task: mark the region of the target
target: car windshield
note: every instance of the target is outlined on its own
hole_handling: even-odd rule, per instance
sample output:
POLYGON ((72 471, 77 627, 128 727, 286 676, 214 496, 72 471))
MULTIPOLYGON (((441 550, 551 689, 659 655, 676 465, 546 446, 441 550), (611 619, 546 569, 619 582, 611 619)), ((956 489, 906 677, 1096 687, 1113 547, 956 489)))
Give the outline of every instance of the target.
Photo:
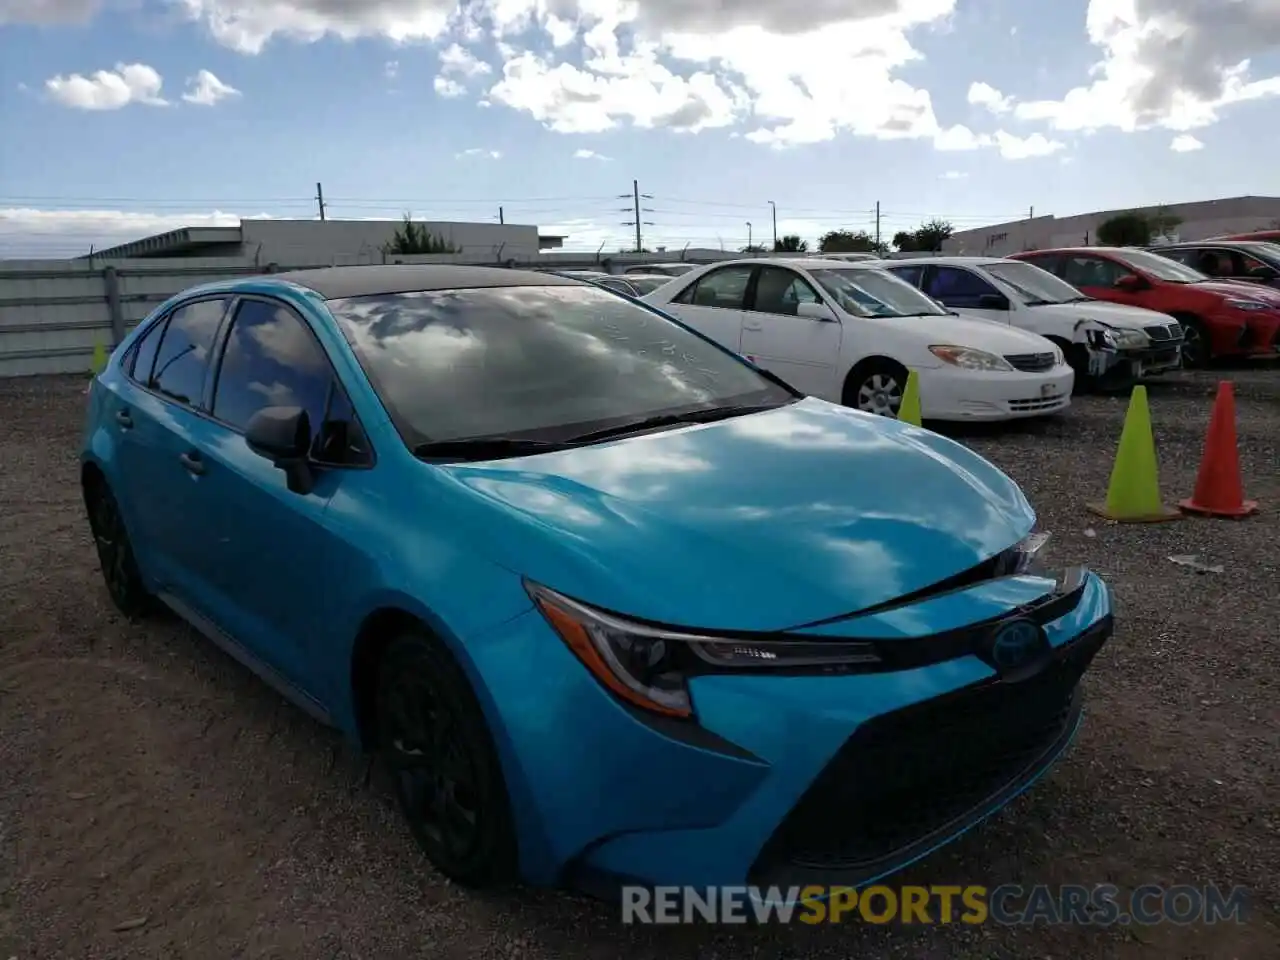
POLYGON ((1128 249, 1116 249, 1107 251, 1111 257, 1132 268, 1149 274, 1160 280, 1175 283, 1197 283, 1211 279, 1207 275, 1166 257, 1144 251, 1128 249))
POLYGON ((498 437, 556 442, 643 418, 705 411, 723 407, 783 405, 796 398, 730 353, 655 312, 595 286, 557 285, 462 289, 367 296, 329 301, 329 308, 406 443, 412 449, 428 443, 498 437))
POLYGON ((1045 270, 1028 263, 1008 261, 985 264, 982 268, 991 275, 1014 289, 1028 305, 1040 305, 1079 302, 1090 299, 1079 290, 1045 270))
POLYGON ((833 297, 844 311, 855 316, 870 317, 899 317, 948 315, 949 311, 911 285, 887 272, 879 269, 846 267, 809 269, 810 275, 833 297))

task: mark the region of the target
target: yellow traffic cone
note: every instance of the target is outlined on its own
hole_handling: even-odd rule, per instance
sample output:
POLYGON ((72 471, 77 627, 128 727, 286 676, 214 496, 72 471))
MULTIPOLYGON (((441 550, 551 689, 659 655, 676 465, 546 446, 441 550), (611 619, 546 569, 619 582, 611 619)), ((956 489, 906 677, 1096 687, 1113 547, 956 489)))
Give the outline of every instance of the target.
POLYGON ((1091 503, 1086 505, 1091 512, 1115 522, 1155 522, 1178 519, 1182 514, 1163 503, 1159 488, 1157 459, 1145 385, 1134 387, 1124 423, 1105 503, 1091 503))
POLYGON ((922 426, 922 420, 918 373, 912 369, 908 374, 907 380, 898 414, 898 420, 917 426, 922 426))
POLYGON ((99 339, 95 344, 91 364, 91 376, 96 376, 102 373, 106 368, 108 356, 104 343, 99 339))

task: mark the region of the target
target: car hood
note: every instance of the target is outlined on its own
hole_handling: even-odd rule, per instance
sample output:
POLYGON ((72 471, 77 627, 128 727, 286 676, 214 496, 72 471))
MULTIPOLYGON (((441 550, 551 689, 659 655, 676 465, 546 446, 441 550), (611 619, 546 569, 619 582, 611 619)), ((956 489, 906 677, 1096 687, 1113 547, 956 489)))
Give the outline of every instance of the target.
MULTIPOLYGON (((883 319, 878 322, 904 326, 909 324, 911 330, 918 333, 931 344, 945 344, 974 347, 1002 355, 1035 352, 1049 352, 1054 348, 1046 339, 1038 334, 1012 326, 1003 322, 961 313, 957 315, 925 316, 905 318, 883 319)), ((866 320, 852 320, 848 322, 866 323, 866 320)))
POLYGON ((1037 305, 1029 308, 1037 313, 1049 314, 1068 319, 1073 322, 1083 319, 1094 320, 1114 327, 1141 330, 1148 325, 1168 325, 1172 318, 1166 314, 1145 308, 1101 301, 1084 301, 1075 303, 1037 305))
POLYGON ((1215 280, 1197 283, 1189 285, 1192 289, 1206 291, 1233 298, 1249 299, 1269 304, 1275 307, 1280 307, 1280 292, 1259 284, 1243 282, 1221 281, 1215 280))
POLYGON ((809 398, 772 411, 525 458, 433 467, 457 495, 450 508, 494 563, 601 608, 668 625, 722 629, 778 630, 848 614, 926 587, 973 567, 1021 540, 1032 528, 1035 515, 1018 487, 1004 474, 965 447, 931 432, 809 398))

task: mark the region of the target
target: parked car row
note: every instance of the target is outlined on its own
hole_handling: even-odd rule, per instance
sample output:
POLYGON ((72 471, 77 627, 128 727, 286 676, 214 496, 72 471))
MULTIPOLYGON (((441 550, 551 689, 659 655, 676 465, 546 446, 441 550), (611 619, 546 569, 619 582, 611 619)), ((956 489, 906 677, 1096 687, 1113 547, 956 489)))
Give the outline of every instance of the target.
POLYGON ((900 359, 924 370, 931 409, 969 418, 1062 408, 1074 375, 1057 346, 1016 326, 959 318, 892 274, 834 261, 764 261, 700 268, 668 299, 687 324, 584 280, 514 269, 437 265, 339 267, 222 281, 171 297, 128 334, 90 385, 80 457, 82 491, 108 594, 128 618, 169 607, 301 707, 383 762, 411 836, 445 876, 475 888, 518 880, 615 896, 620 884, 859 887, 910 864, 978 824, 1035 783, 1073 741, 1082 719, 1081 677, 1114 630, 1110 589, 1086 568, 1047 569, 1033 506, 1007 474, 959 443, 893 419, 867 416, 821 396, 883 411, 902 386, 900 359), (814 396, 743 360, 728 343, 783 371, 814 396))

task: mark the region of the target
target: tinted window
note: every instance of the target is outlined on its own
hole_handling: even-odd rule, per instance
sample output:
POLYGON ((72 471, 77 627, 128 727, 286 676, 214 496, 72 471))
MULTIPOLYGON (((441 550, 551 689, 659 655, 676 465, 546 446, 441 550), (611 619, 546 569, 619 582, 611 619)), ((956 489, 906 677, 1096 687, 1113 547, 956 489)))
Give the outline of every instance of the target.
POLYGON ((717 346, 638 304, 591 286, 529 286, 525 287, 456 290, 361 297, 329 302, 330 308, 407 444, 499 435, 555 440, 640 417, 728 404, 788 402, 793 397, 717 346))
POLYGON ((1066 282, 1078 288, 1093 287, 1112 287, 1118 279, 1131 273, 1125 266, 1119 263, 1099 257, 1080 255, 1067 255, 1064 264, 1064 278, 1066 282))
POLYGON ((145 331, 133 350, 133 357, 129 371, 133 378, 143 384, 148 385, 153 371, 156 357, 163 335, 165 322, 162 318, 145 331))
POLYGON ((1051 254, 1037 256, 1020 256, 1016 258, 1019 262, 1029 263, 1061 278, 1064 273, 1061 255, 1051 254))
POLYGON ((1194 266, 1201 252, 1199 248, 1178 248, 1173 249, 1158 251, 1162 257, 1163 256, 1188 266, 1194 266))
POLYGON ((821 298, 811 285, 802 277, 793 271, 777 267, 766 266, 762 268, 757 284, 752 311, 793 316, 797 315, 799 303, 822 303, 821 298))
POLYGON ((908 283, 918 288, 920 287, 924 269, 924 265, 910 265, 912 266, 892 267, 888 268, 889 272, 908 283))
POLYGON ((335 378, 331 383, 328 407, 322 427, 314 432, 312 457, 319 462, 333 465, 350 466, 366 464, 372 462, 372 453, 354 410, 347 395, 335 378))
POLYGON ((262 409, 271 406, 297 406, 307 411, 313 430, 317 430, 323 421, 332 373, 326 357, 299 317, 282 304, 248 299, 239 306, 228 335, 218 375, 212 414, 237 430, 244 430, 252 416, 262 409))
POLYGON ((948 266, 935 266, 928 280, 925 292, 941 302, 950 306, 977 306, 978 299, 985 295, 999 295, 999 291, 986 279, 970 271, 948 266))
POLYGON ((156 356, 155 366, 150 381, 150 387, 179 402, 195 405, 201 400, 210 351, 226 306, 225 299, 199 301, 180 307, 171 314, 156 356))
POLYGON ((1110 252, 1111 258, 1135 270, 1139 270, 1161 280, 1180 283, 1192 283, 1204 280, 1206 276, 1198 271, 1159 255, 1143 251, 1125 248, 1110 252))
POLYGON ((713 270, 699 278, 692 293, 692 300, 682 300, 700 306, 744 310, 745 294, 754 266, 748 265, 736 265, 713 270))

